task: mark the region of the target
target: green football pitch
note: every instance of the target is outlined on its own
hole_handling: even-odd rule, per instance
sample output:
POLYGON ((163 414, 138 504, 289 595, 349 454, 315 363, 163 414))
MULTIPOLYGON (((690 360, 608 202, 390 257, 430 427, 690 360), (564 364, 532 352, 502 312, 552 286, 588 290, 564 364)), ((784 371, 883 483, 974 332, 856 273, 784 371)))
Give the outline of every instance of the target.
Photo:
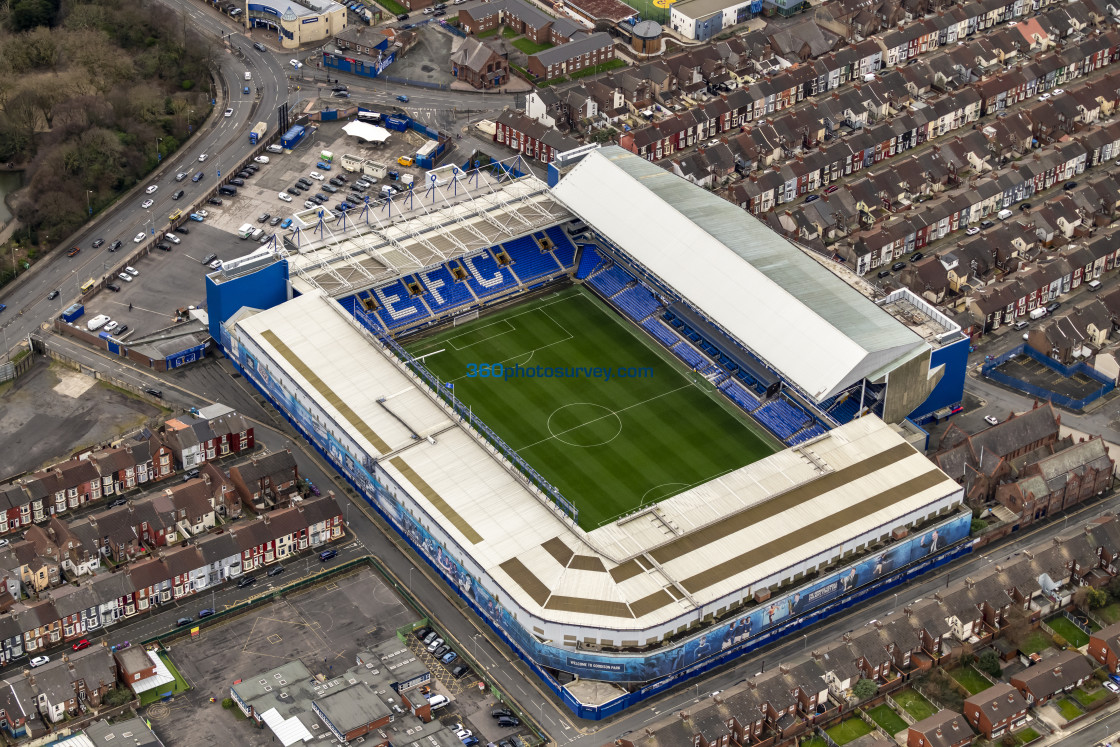
POLYGON ((642 505, 658 501, 774 453, 778 446, 727 402, 719 400, 710 383, 690 371, 583 288, 573 287, 481 318, 406 345, 440 380, 453 383, 455 395, 579 509, 579 525, 590 530, 642 505))

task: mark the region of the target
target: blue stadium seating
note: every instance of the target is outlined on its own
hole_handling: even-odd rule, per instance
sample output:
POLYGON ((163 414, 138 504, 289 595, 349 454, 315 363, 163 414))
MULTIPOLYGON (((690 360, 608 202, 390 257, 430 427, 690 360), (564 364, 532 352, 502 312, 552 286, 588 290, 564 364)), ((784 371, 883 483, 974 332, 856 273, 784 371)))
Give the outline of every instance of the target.
POLYGON ((760 402, 755 396, 739 383, 733 379, 727 379, 719 387, 730 400, 748 412, 751 412, 759 406, 760 402))
POLYGON ((501 247, 505 250, 512 260, 512 270, 515 276, 523 283, 528 283, 536 279, 560 274, 563 270, 551 253, 541 251, 536 241, 531 237, 523 237, 502 243, 501 247))
POLYGON ((466 304, 471 304, 477 301, 466 282, 456 282, 445 265, 441 265, 436 268, 417 273, 428 292, 424 295, 424 299, 428 306, 437 314, 445 310, 466 304))
POLYGON ((561 265, 566 269, 570 269, 574 264, 576 248, 561 226, 553 226, 545 231, 546 235, 551 239, 555 247, 553 253, 561 265))
POLYGON ((642 325, 653 337, 664 345, 670 348, 679 342, 680 338, 665 325, 656 318, 645 319, 642 325))
POLYGON ((472 291, 480 298, 511 290, 514 286, 519 285, 507 268, 499 268, 496 261, 488 252, 483 252, 461 258, 460 262, 468 272, 468 282, 472 291), (476 273, 486 282, 485 286, 476 279, 476 273), (472 267, 475 272, 471 272, 472 267))
POLYGON ((579 265, 575 274, 575 279, 583 279, 590 275, 603 260, 601 256, 593 245, 584 245, 580 259, 579 265))
POLYGON ((660 307, 656 299, 645 286, 639 285, 625 290, 616 296, 612 300, 626 315, 639 322, 657 311, 660 307))
POLYGON ((706 358, 688 343, 682 341, 671 348, 672 352, 684 361, 691 368, 696 370, 705 369, 712 364, 706 358))
POLYGON ((787 441, 788 444, 792 446, 803 443, 828 432, 821 424, 814 422, 812 426, 801 431, 787 441))
POLYGON ((407 325, 430 315, 429 311, 423 304, 419 298, 411 296, 408 290, 400 279, 389 284, 373 289, 372 292, 379 306, 375 313, 380 320, 386 327, 393 329, 407 325))
POLYGON ((623 289, 628 283, 633 282, 633 278, 620 265, 615 265, 589 278, 588 283, 603 295, 609 298, 623 289))
POLYGON ((804 412, 780 397, 767 403, 753 413, 757 420, 784 441, 805 426, 809 418, 804 412))

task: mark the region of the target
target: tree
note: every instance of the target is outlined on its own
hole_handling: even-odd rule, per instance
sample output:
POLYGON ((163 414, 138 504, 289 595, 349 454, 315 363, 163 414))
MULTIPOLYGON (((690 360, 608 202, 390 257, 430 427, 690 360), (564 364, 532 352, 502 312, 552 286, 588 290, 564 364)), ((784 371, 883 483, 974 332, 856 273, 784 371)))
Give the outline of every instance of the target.
POLYGON ((1107 592, 1115 599, 1120 600, 1120 575, 1112 576, 1107 585, 1107 592))
POLYGON ((1029 616, 1027 612, 1019 607, 1012 607, 1007 614, 1002 630, 1004 637, 1011 643, 1016 646, 1021 645, 1026 638, 1030 635, 1031 627, 1029 616))
POLYGON ((1073 596, 1073 600, 1076 607, 1084 612, 1102 607, 1108 604, 1109 598, 1108 594, 1101 590, 1091 586, 1082 586, 1076 590, 1073 596))
POLYGON ((988 674, 994 678, 998 678, 1001 673, 1001 665, 999 657, 994 650, 986 649, 978 658, 975 666, 979 670, 988 674))
POLYGON ((862 678, 852 687, 852 695, 861 701, 874 696, 878 689, 878 684, 874 681, 866 678, 862 678))

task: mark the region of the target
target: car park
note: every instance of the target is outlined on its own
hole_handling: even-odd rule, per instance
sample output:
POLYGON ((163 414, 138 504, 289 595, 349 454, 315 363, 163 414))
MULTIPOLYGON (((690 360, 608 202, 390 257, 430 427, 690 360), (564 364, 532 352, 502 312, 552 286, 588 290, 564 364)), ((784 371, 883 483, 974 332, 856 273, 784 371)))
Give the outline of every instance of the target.
POLYGON ((158 189, 158 185, 152 185, 148 186, 145 191, 148 195, 155 193, 158 189))
POLYGON ((116 333, 118 336, 122 335, 129 329, 129 325, 125 324, 120 326, 116 329, 116 333))
POLYGON ((167 240, 175 244, 180 244, 181 240, 178 236, 172 233, 168 233, 163 237, 167 240))
POLYGON ((125 272, 132 276, 136 276, 140 273, 136 269, 130 266, 126 266, 124 269, 125 272))
POLYGON ((192 178, 192 182, 198 183, 204 176, 204 172, 198 171, 192 178))
POLYGON ((275 227, 281 222, 282 218, 279 216, 275 216, 270 219, 269 224, 270 226, 275 227))
POLYGON ((142 202, 142 209, 148 209, 154 204, 154 200, 151 199, 147 199, 142 202))
POLYGON ((283 152, 283 147, 277 144, 271 144, 265 149, 269 152, 278 154, 283 152))
POLYGON ((283 230, 289 228, 292 224, 292 218, 286 218, 281 222, 280 226, 283 230))
POLYGON ((107 283, 106 286, 107 289, 113 292, 120 292, 120 286, 113 283, 107 283))
POLYGON ((100 238, 92 242, 91 245, 92 248, 98 248, 104 244, 104 239, 100 238))
POLYGON ((212 197, 207 200, 208 203, 214 205, 219 205, 219 206, 223 204, 223 200, 218 197, 212 197))
POLYGON ((146 235, 144 232, 140 232, 133 239, 134 243, 140 243, 145 239, 146 235))
POLYGON ((287 202, 292 202, 292 196, 284 192, 281 192, 277 194, 280 200, 287 202))
POLYGON ((112 320, 111 320, 102 327, 102 331, 109 333, 111 333, 118 328, 118 323, 112 320))
POLYGON ((201 260, 201 264, 207 265, 216 259, 217 255, 213 253, 210 253, 201 260))
POLYGON ((239 187, 244 186, 245 181, 241 178, 234 178, 230 180, 230 184, 239 187))
POLYGON ((266 212, 259 216, 257 220, 258 223, 265 223, 270 219, 271 215, 266 212))
POLYGON ((171 252, 172 248, 168 243, 161 242, 156 245, 159 250, 167 252, 171 252))
POLYGON ((117 274, 118 278, 126 282, 131 283, 133 279, 132 276, 126 273, 122 272, 117 274))

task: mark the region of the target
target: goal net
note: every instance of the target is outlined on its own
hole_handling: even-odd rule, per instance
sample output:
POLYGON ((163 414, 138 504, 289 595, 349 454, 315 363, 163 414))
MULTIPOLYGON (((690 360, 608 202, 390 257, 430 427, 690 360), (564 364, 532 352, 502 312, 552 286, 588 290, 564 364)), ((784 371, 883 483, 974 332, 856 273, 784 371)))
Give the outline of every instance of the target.
POLYGON ((458 315, 453 318, 453 326, 457 326, 479 318, 479 310, 476 310, 464 312, 458 315))

